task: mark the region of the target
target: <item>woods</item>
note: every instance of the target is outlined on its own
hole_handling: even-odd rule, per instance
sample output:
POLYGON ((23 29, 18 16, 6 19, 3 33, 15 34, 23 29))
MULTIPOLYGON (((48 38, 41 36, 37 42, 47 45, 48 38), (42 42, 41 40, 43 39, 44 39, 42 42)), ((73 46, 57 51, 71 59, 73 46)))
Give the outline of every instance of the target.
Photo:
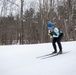
POLYGON ((47 34, 48 30, 47 29, 47 23, 49 19, 52 23, 63 31, 64 35, 63 41, 72 41, 76 40, 76 0, 39 0, 35 1, 35 0, 30 2, 29 1, 29 6, 27 1, 26 3, 26 0, 18 0, 20 1, 14 0, 0 0, 0 43, 1 45, 18 44, 28 44, 41 43, 45 43, 50 42, 50 39, 47 34))

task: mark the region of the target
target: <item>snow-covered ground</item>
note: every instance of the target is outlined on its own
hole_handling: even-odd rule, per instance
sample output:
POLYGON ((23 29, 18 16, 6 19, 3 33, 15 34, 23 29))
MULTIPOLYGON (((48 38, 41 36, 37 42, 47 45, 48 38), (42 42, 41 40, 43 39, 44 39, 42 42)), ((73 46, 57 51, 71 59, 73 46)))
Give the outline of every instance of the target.
POLYGON ((54 57, 44 58, 46 59, 37 58, 37 57, 48 54, 52 52, 53 52, 53 48, 51 43, 38 44, 24 45, 14 45, 4 46, 0 46, 0 75, 76 75, 76 41, 72 41, 74 42, 62 42, 63 47, 63 51, 65 52, 69 52, 68 53, 60 55, 54 57))

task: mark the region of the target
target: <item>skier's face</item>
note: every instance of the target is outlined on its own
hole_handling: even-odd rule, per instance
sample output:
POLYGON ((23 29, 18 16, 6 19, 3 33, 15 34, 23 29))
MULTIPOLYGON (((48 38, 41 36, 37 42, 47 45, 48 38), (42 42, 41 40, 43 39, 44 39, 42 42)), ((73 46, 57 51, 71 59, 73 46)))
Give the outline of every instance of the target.
POLYGON ((48 30, 52 29, 50 28, 52 27, 48 27, 48 30))

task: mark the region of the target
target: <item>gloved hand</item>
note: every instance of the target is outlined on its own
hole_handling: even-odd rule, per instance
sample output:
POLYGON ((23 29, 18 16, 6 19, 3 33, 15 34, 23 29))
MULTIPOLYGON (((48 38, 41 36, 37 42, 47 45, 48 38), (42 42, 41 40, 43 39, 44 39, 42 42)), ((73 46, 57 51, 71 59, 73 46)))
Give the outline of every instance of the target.
POLYGON ((48 32, 48 36, 51 36, 50 32, 49 34, 48 32))

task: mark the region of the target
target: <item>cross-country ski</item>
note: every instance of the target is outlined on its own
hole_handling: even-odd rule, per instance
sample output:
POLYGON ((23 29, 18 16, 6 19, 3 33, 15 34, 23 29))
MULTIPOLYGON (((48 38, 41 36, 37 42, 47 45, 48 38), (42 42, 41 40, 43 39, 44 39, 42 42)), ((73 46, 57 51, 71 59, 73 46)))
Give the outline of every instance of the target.
POLYGON ((38 58, 44 59, 52 57, 59 55, 65 54, 71 52, 69 51, 65 52, 61 53, 63 54, 59 54, 58 52, 53 54, 54 53, 43 55, 44 56, 35 57, 38 58))
POLYGON ((61 54, 57 53, 46 56, 40 58, 43 59, 54 57, 56 56, 65 54, 70 52, 69 50, 68 52, 64 52, 61 54))

